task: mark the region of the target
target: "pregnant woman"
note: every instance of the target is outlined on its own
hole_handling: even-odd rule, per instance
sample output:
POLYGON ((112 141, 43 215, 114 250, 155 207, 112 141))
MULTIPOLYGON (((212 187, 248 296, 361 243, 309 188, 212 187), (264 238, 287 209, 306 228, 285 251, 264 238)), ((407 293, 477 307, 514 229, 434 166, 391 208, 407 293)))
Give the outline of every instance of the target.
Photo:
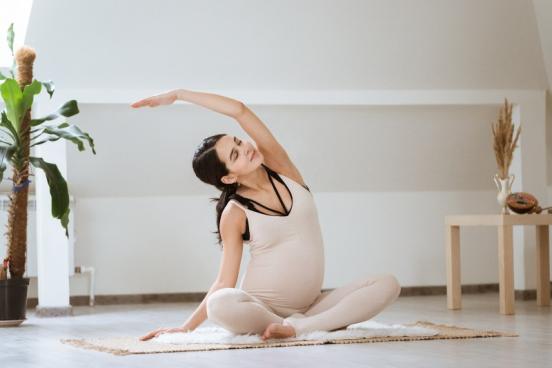
POLYGON ((299 171, 284 149, 261 120, 242 102, 231 98, 214 94, 179 89, 135 102, 131 106, 135 108, 147 106, 152 107, 171 104, 178 100, 190 102, 234 118, 255 143, 227 134, 217 134, 204 139, 195 152, 193 159, 193 169, 199 179, 222 191, 216 207, 218 240, 223 249, 218 275, 202 302, 182 326, 174 328, 159 328, 139 338, 147 340, 165 333, 192 331, 207 319, 237 334, 255 333, 261 335, 262 339, 292 337, 315 330, 331 331, 370 319, 396 300, 401 289, 396 277, 388 274, 360 278, 346 285, 329 291, 321 292, 324 275, 324 246, 314 197, 299 171), (251 257, 241 284, 236 288, 244 244, 248 245, 251 257))

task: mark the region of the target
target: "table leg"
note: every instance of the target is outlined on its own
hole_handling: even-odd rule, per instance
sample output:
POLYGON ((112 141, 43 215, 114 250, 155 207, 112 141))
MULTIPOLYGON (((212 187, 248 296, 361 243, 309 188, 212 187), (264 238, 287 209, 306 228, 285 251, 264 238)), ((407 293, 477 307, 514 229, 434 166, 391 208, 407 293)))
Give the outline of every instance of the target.
POLYGON ((550 306, 550 287, 549 242, 549 229, 548 225, 536 225, 537 267, 537 305, 542 306, 550 306))
POLYGON ((498 225, 498 253, 499 257, 498 261, 499 265, 499 289, 500 309, 500 313, 508 315, 514 314, 514 294, 513 271, 513 225, 498 225))
POLYGON ((460 230, 459 226, 446 225, 446 256, 447 278, 447 303, 448 309, 461 309, 461 297, 460 252, 460 230))

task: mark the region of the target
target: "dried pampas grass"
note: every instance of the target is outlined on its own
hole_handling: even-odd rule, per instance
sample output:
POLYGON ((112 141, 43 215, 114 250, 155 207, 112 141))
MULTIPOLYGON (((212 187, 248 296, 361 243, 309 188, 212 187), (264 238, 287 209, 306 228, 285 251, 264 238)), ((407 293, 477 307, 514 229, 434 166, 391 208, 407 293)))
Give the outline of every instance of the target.
POLYGON ((517 142, 521 131, 521 126, 519 126, 514 138, 514 125, 512 122, 512 104, 509 104, 506 98, 504 105, 500 110, 500 115, 498 121, 491 125, 494 140, 494 144, 493 146, 498 168, 498 173, 501 179, 506 179, 509 175, 509 167, 512 161, 514 151, 517 146, 517 142))

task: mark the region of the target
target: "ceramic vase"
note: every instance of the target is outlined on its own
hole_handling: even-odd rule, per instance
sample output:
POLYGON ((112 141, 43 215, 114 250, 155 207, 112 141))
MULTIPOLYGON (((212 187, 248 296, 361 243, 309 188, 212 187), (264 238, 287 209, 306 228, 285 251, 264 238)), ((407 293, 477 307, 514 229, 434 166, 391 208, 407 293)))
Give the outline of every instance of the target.
POLYGON ((510 214, 509 210, 507 206, 507 199, 511 191, 512 184, 516 176, 513 174, 504 179, 500 178, 498 174, 495 174, 493 178, 498 190, 497 201, 501 208, 501 214, 510 214))

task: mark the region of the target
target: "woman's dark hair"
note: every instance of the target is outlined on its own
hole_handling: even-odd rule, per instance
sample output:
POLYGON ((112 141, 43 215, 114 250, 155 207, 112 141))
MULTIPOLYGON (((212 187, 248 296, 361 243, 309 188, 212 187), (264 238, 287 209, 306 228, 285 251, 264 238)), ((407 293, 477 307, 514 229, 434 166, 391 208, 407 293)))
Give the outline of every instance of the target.
POLYGON ((216 210, 216 215, 217 231, 213 232, 218 235, 218 244, 222 246, 222 240, 220 232, 220 219, 223 210, 231 198, 236 192, 238 186, 237 182, 230 184, 224 184, 221 180, 222 177, 230 173, 224 162, 220 160, 215 149, 215 145, 225 134, 218 134, 205 138, 195 151, 192 164, 195 174, 201 181, 214 186, 222 192, 219 198, 209 198, 213 201, 217 201, 216 210))

